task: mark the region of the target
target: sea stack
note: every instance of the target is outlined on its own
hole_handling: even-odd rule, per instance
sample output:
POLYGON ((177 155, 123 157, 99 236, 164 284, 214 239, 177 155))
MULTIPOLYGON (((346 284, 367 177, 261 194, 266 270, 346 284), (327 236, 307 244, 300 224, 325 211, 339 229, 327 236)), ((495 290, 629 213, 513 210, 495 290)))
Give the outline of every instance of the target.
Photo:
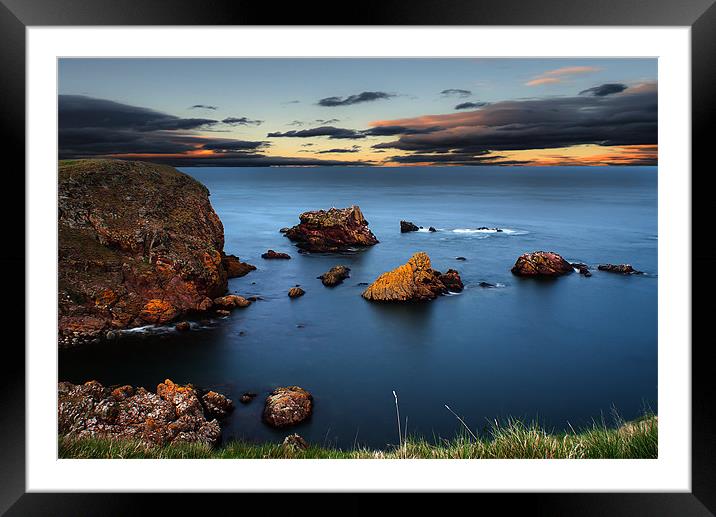
MULTIPOLYGON (((447 293, 449 289, 441 279, 441 273, 432 269, 429 256, 423 252, 418 252, 411 257, 408 262, 389 272, 383 273, 370 285, 366 288, 362 295, 365 299, 373 301, 390 302, 423 301, 432 300, 443 294, 447 293)), ((452 286, 462 285, 458 272, 450 270, 445 278, 452 286)))
POLYGON ((365 247, 374 245, 379 242, 368 227, 368 222, 364 217, 359 207, 355 205, 344 209, 332 208, 328 210, 311 211, 300 214, 300 224, 290 228, 285 232, 285 236, 296 243, 297 247, 304 251, 311 252, 338 252, 357 247, 365 247))
POLYGON ((60 162, 58 174, 59 292, 59 341, 61 346, 70 346, 104 337, 108 331, 153 323, 164 324, 191 312, 210 310, 213 299, 224 294, 227 288, 223 225, 211 205, 207 188, 197 181, 171 167, 143 162, 112 160, 74 160, 60 162))
POLYGON ((572 265, 561 256, 554 252, 536 251, 532 253, 526 253, 520 256, 511 270, 512 273, 518 276, 535 277, 555 277, 574 272, 573 271, 572 265))

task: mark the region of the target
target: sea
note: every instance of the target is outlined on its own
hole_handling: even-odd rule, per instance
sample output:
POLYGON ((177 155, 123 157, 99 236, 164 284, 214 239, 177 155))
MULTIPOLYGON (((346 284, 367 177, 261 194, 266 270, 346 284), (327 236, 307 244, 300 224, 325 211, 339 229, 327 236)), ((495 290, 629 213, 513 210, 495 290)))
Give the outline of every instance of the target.
POLYGON ((225 318, 192 322, 192 331, 181 333, 170 327, 133 329, 118 340, 59 352, 59 379, 79 383, 93 378, 106 385, 129 384, 155 389, 165 378, 223 392, 236 402, 236 408, 223 425, 222 440, 279 441, 295 431, 314 444, 346 448, 359 446, 385 448, 399 443, 398 410, 401 432, 437 441, 464 431, 456 413, 473 432, 488 435, 492 425, 518 419, 557 432, 598 424, 614 426, 649 411, 658 412, 657 391, 657 167, 474 167, 405 167, 187 168, 179 169, 206 185, 225 230, 225 251, 257 266, 257 270, 229 281, 229 292, 261 299, 225 318), (303 254, 278 230, 295 225, 302 211, 359 205, 379 245, 341 254, 303 254), (417 251, 427 252, 435 270, 458 269, 465 285, 464 291, 423 303, 382 304, 365 301, 360 294, 377 276, 404 263, 417 251), (276 430, 262 423, 263 400, 274 387, 295 385, 308 389, 314 397, 313 417, 293 428, 276 430), (587 263, 593 271, 589 278, 576 273, 547 281, 516 277, 509 271, 522 252, 555 251, 570 261, 587 263), (317 277, 340 263, 351 268, 350 277, 337 287, 325 288, 317 277), (596 270, 600 263, 629 263, 645 274, 625 276, 596 270), (260 255, 268 249, 290 253, 291 260, 263 260, 260 255), (400 233, 401 219, 423 227, 420 232, 400 233), (302 298, 290 299, 286 292, 297 284, 307 292, 302 298), (246 406, 237 401, 244 391, 259 394, 246 406))

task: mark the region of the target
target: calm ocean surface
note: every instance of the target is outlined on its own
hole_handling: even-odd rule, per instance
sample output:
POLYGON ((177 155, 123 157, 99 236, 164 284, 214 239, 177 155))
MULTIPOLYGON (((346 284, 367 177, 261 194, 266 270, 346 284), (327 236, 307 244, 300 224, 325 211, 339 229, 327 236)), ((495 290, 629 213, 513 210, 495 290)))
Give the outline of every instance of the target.
POLYGON ((398 443, 392 389, 398 393, 402 419, 408 418, 408 433, 452 438, 461 425, 444 407, 446 403, 474 429, 484 430, 490 421, 510 417, 537 419, 550 429, 561 430, 603 418, 611 424, 613 407, 626 419, 638 416, 646 404, 657 412, 657 171, 655 167, 471 167, 439 168, 182 168, 210 189, 212 204, 224 223, 227 251, 257 266, 258 270, 229 282, 229 292, 265 298, 202 331, 128 335, 115 343, 60 352, 59 379, 80 382, 95 378, 105 384, 134 384, 154 389, 164 378, 219 390, 235 400, 238 406, 224 426, 224 438, 277 441, 294 431, 313 442, 349 447, 355 443, 376 447, 398 443), (359 204, 380 244, 353 255, 301 255, 278 230, 296 224, 302 211, 359 204), (458 269, 466 286, 464 292, 423 304, 378 305, 360 297, 365 283, 407 261, 415 251, 427 251, 436 270, 458 269), (593 266, 603 262, 630 263, 647 275, 623 276, 594 271, 591 279, 574 274, 551 281, 516 278, 509 271, 520 253, 537 250, 557 251, 570 261, 581 261, 593 266), (314 393, 314 417, 299 426, 276 432, 260 422, 264 398, 275 386, 298 385, 314 393), (324 287, 316 277, 338 263, 351 267, 351 277, 334 289, 324 287), (399 233, 400 219, 438 228, 438 233, 399 233), (293 260, 262 260, 259 255, 269 248, 290 253, 293 260), (237 400, 244 391, 256 391, 260 396, 246 407, 237 400), (307 295, 292 301, 285 293, 299 283, 307 295), (473 231, 480 226, 504 228, 503 234, 473 231), (480 288, 481 281, 499 285, 495 289, 480 288))

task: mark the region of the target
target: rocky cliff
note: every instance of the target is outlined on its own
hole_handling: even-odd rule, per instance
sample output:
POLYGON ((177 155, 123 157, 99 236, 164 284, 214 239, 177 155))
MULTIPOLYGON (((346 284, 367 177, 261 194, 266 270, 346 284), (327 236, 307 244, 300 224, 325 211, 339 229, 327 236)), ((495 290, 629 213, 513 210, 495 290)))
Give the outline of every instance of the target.
POLYGON ((58 180, 59 280, 59 343, 66 346, 101 337, 108 330, 153 323, 166 323, 192 311, 205 311, 212 307, 212 299, 226 293, 227 274, 223 258, 224 233, 222 223, 209 202, 209 191, 199 182, 171 167, 147 163, 113 160, 74 160, 60 162, 58 180))

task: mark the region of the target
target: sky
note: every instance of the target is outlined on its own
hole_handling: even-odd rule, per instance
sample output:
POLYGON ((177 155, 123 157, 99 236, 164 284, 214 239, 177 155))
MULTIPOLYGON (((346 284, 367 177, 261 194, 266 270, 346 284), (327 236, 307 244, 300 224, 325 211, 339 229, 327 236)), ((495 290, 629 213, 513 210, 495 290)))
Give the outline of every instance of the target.
POLYGON ((657 165, 657 59, 612 59, 396 58, 314 59, 304 58, 59 59, 58 135, 60 159, 102 157, 148 160, 178 166, 255 166, 340 165, 358 166, 491 165, 657 165))

